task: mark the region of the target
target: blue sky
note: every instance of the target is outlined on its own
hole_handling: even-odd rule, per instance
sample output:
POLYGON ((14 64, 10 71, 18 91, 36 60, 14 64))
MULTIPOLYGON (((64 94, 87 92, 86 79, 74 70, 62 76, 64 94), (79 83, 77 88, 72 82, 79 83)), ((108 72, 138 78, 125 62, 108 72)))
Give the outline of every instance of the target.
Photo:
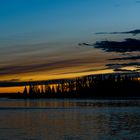
POLYGON ((28 0, 6 0, 4 1, 0 1, 0 17, 1 25, 0 30, 2 30, 1 36, 9 37, 13 35, 24 34, 45 34, 46 36, 54 39, 57 38, 59 32, 61 32, 62 38, 68 36, 68 37, 75 36, 79 38, 81 36, 87 35, 95 32, 101 30, 101 31, 106 30, 114 31, 123 30, 129 30, 134 28, 138 28, 140 20, 139 17, 139 11, 140 4, 133 0, 85 0, 28 0))
POLYGON ((94 69, 93 66, 98 70, 104 68, 105 63, 107 58, 109 58, 116 54, 111 53, 106 55, 106 53, 96 49, 92 48, 79 48, 78 43, 85 42, 94 43, 101 40, 106 39, 120 40, 127 37, 131 37, 131 35, 95 35, 96 32, 119 32, 128 31, 136 29, 139 29, 140 20, 139 16, 140 10, 140 5, 139 1, 131 0, 11 0, 0 0, 0 50, 1 48, 0 57, 0 67, 3 71, 3 73, 7 72, 8 77, 1 74, 5 79, 9 79, 15 77, 19 78, 24 79, 24 77, 31 77, 39 71, 42 76, 46 70, 46 75, 50 76, 50 78, 52 74, 68 73, 80 71, 89 71, 89 69, 94 69), (47 72, 46 67, 36 69, 31 71, 25 70, 28 72, 24 73, 25 68, 28 68, 29 65, 40 65, 38 64, 53 63, 47 67, 47 72), (11 67, 16 71, 17 69, 17 74, 10 73, 6 68, 8 68, 11 67), (73 59, 78 60, 76 64, 66 63, 71 61, 73 59), (18 68, 22 66, 24 69, 18 68))

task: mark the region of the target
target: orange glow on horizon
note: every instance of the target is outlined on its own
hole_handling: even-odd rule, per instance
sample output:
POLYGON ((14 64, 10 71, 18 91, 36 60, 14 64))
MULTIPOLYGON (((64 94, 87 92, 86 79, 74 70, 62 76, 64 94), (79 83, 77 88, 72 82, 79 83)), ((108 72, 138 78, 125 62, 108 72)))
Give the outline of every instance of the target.
POLYGON ((24 87, 22 86, 19 87, 19 86, 15 87, 0 87, 0 93, 19 93, 17 92, 23 93, 23 91, 24 87))
MULTIPOLYGON (((75 73, 63 74, 57 75, 59 74, 53 75, 48 75, 44 76, 45 74, 46 73, 42 74, 42 73, 35 75, 36 74, 28 76, 24 75, 26 76, 20 81, 33 81, 46 80, 61 79, 69 78, 73 78, 83 76, 95 74, 100 74, 113 73, 113 70, 111 69, 107 70, 109 69, 105 70, 96 71, 90 72, 92 71, 88 72, 83 72, 75 73), (29 80, 29 79, 33 79, 34 80, 29 80)), ((0 87, 0 93, 19 93, 17 92, 23 93, 24 87, 22 86, 20 87, 0 87)))
POLYGON ((33 79, 30 81, 34 81, 45 80, 52 80, 59 79, 72 78, 84 76, 98 74, 102 74, 113 73, 115 72, 111 69, 106 69, 104 70, 94 71, 84 72, 80 72, 76 73, 78 72, 74 73, 74 72, 66 74, 53 74, 47 75, 47 74, 46 72, 42 73, 34 74, 29 76, 25 76, 22 80, 23 81, 29 81, 31 80, 28 79, 33 79))

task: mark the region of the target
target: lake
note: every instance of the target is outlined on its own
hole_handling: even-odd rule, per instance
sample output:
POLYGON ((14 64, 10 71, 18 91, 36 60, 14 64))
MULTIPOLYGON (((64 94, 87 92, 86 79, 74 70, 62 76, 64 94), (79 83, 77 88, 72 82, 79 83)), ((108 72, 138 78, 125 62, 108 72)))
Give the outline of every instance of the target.
POLYGON ((0 99, 0 140, 9 140, 7 139, 14 140, 140 140, 140 100, 75 100, 70 100, 66 99, 62 100, 54 99, 26 100, 5 99, 0 99))

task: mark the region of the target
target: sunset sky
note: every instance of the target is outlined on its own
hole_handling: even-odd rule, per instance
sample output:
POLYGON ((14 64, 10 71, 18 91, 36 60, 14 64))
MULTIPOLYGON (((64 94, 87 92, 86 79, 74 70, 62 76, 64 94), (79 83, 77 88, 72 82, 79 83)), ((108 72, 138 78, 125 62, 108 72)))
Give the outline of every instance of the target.
POLYGON ((0 2, 0 81, 20 81, 41 80, 63 78, 100 73, 108 73, 113 72, 114 69, 135 70, 139 70, 140 65, 139 48, 140 44, 139 40, 140 34, 140 0, 130 0, 4 0, 0 2), (117 44, 119 42, 128 48, 115 49, 112 49, 115 46, 110 46, 111 50, 105 47, 103 42, 107 43, 113 41, 117 44), (134 47, 126 44, 131 44, 131 42, 138 46, 132 49, 134 47), (128 38, 132 40, 124 40, 128 38))

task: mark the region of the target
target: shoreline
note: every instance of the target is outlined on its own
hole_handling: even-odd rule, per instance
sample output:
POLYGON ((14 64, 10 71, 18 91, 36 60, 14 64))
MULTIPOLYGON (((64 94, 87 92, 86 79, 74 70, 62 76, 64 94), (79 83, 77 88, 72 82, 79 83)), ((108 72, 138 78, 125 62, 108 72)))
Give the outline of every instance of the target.
POLYGON ((20 99, 18 100, 22 99, 27 100, 31 99, 35 100, 42 99, 51 99, 49 100, 54 99, 58 99, 62 100, 60 99, 76 100, 82 100, 80 99, 89 100, 140 100, 140 96, 113 96, 115 97, 111 96, 109 97, 107 96, 80 96, 82 97, 78 96, 68 96, 70 95, 64 96, 52 96, 54 95, 46 96, 47 95, 41 96, 42 95, 38 96, 38 95, 32 97, 30 96, 26 96, 26 97, 22 94, 18 95, 20 94, 14 93, 7 93, 9 94, 5 93, 7 94, 0 94, 0 99, 4 98, 11 99, 20 99))

